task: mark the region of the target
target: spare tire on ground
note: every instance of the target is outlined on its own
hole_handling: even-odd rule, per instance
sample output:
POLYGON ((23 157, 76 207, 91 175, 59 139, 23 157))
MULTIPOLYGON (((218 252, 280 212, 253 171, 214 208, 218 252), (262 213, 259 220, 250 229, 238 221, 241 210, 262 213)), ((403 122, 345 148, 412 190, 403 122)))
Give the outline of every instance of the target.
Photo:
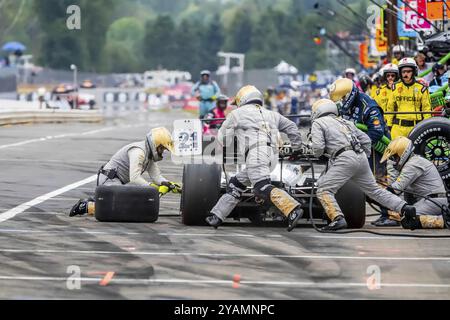
POLYGON ((155 188, 149 187, 144 187, 125 185, 113 185, 109 186, 101 186, 97 187, 95 195, 95 216, 98 221, 103 222, 133 222, 142 223, 140 222, 152 223, 158 221, 159 209, 159 192, 155 188))
POLYGON ((344 215, 347 222, 349 228, 354 229, 358 229, 363 228, 365 224, 366 212, 366 199, 365 195, 357 185, 352 182, 348 182, 338 191, 336 195, 336 199, 344 215))
POLYGON ((221 171, 221 167, 216 164, 211 165, 199 164, 190 164, 184 166, 183 175, 183 190, 181 198, 181 209, 182 223, 189 226, 201 226, 206 225, 205 219, 218 200, 220 195, 221 171))
POLYGON ((419 123, 412 131, 409 136, 415 147, 415 153, 420 155, 433 162, 438 169, 446 185, 448 190, 450 190, 450 119, 442 117, 435 117, 433 118, 427 119, 419 123))

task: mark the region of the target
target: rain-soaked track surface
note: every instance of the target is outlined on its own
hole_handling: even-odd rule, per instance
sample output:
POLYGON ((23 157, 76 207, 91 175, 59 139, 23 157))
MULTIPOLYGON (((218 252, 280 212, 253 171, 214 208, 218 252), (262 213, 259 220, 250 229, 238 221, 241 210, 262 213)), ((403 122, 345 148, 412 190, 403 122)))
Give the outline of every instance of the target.
MULTIPOLYGON (((100 223, 90 217, 70 218, 66 215, 71 206, 81 197, 92 195, 95 181, 59 190, 90 177, 120 147, 130 142, 140 140, 151 127, 171 124, 174 119, 190 116, 180 112, 154 112, 148 115, 138 114, 113 123, 97 124, 63 124, 5 127, 0 129, 0 298, 13 299, 288 299, 365 299, 391 298, 450 299, 450 240, 379 237, 366 234, 338 235, 319 234, 309 228, 299 228, 290 233, 278 227, 258 228, 244 223, 226 226, 216 231, 209 228, 183 226, 178 216, 179 198, 171 195, 162 199, 160 220, 155 224, 122 224, 100 223), (381 270, 381 289, 369 290, 367 280, 374 270, 381 270), (81 271, 81 288, 77 289, 77 270, 81 271), (56 190, 60 192, 39 198, 56 190)), ((164 174, 171 179, 180 182, 182 168, 165 161, 162 165, 164 174)), ((419 231, 415 234, 450 234, 446 231, 435 232, 419 231)), ((382 231, 403 232, 399 229, 385 229, 382 231)))

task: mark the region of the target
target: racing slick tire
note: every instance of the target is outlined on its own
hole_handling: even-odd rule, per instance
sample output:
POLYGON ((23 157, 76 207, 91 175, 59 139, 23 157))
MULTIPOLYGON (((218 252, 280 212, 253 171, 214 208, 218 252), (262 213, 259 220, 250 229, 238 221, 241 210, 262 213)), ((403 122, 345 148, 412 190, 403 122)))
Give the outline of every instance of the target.
POLYGON ((354 229, 358 229, 363 228, 365 224, 366 214, 366 202, 365 195, 355 183, 348 182, 338 191, 336 195, 336 199, 344 215, 348 225, 348 228, 354 229))
POLYGON ((218 200, 220 195, 221 173, 221 167, 216 164, 211 165, 197 164, 184 165, 183 174, 183 189, 181 197, 181 205, 180 209, 182 218, 182 223, 189 226, 202 226, 206 225, 205 219, 218 200))
POLYGON ((113 185, 111 186, 98 186, 95 193, 95 218, 101 222, 119 222, 142 223, 152 223, 158 221, 159 211, 159 191, 151 187, 129 186, 113 185))
POLYGON ((420 155, 433 162, 436 166, 441 175, 448 190, 450 190, 450 119, 442 117, 433 117, 425 120, 419 123, 410 133, 409 138, 412 140, 415 147, 415 153, 420 155))

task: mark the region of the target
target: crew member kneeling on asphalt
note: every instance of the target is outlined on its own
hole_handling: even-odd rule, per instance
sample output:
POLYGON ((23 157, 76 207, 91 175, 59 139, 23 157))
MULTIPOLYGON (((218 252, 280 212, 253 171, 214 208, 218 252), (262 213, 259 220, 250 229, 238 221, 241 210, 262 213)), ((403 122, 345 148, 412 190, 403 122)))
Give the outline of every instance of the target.
POLYGON ((371 152, 371 140, 366 134, 356 128, 353 122, 339 118, 337 105, 331 100, 323 99, 314 103, 312 111, 311 147, 315 157, 326 156, 329 160, 329 169, 318 181, 317 196, 325 210, 328 217, 332 222, 322 230, 337 230, 347 228, 347 223, 341 210, 335 198, 335 194, 350 180, 357 184, 366 195, 389 209, 411 216, 415 215, 415 208, 409 205, 403 200, 378 186, 369 166, 367 158, 371 152))
POLYGON ((403 219, 401 224, 406 229, 440 229, 444 228, 444 217, 448 218, 442 209, 443 206, 448 207, 448 200, 444 183, 437 169, 433 163, 426 159, 413 153, 414 149, 412 141, 405 137, 399 137, 390 143, 384 154, 382 161, 384 162, 389 159, 394 162, 394 167, 399 173, 398 178, 386 189, 396 194, 405 193, 405 198, 410 204, 414 204, 418 215, 413 219, 403 219))
POLYGON ((302 144, 300 133, 295 123, 277 113, 263 108, 263 94, 253 86, 245 86, 236 94, 235 103, 238 108, 229 114, 218 133, 218 142, 223 145, 225 139, 229 142, 233 136, 238 139, 238 153, 245 155, 245 169, 230 179, 226 192, 211 211, 211 215, 206 218, 207 223, 216 228, 227 218, 240 201, 243 193, 247 189, 246 185, 250 183, 254 186, 254 193, 257 199, 265 203, 270 203, 277 207, 288 220, 289 224, 288 231, 292 231, 303 214, 299 203, 286 192, 273 186, 270 179, 271 167, 277 160, 277 133, 282 132, 288 135, 294 150, 300 148, 302 144))
MULTIPOLYGON (((132 143, 123 147, 99 170, 97 183, 100 185, 124 185, 147 186, 157 188, 161 195, 170 192, 181 192, 181 186, 176 183, 170 182, 161 175, 161 171, 156 163, 162 160, 164 151, 167 150, 173 153, 174 149, 173 139, 167 128, 154 128, 146 137, 145 141, 132 143), (151 184, 142 176, 146 171, 154 183, 151 184)), ((93 198, 79 200, 70 212, 70 216, 82 215, 87 214, 93 215, 95 212, 95 204, 93 198)))

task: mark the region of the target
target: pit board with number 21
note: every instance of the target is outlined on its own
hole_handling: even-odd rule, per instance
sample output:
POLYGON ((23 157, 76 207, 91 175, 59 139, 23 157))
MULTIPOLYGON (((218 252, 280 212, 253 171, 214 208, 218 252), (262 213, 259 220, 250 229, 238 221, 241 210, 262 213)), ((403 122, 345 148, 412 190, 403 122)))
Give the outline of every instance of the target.
POLYGON ((196 119, 186 119, 184 120, 178 120, 174 121, 174 126, 173 139, 174 137, 176 155, 183 156, 202 155, 202 124, 200 120, 196 119))

